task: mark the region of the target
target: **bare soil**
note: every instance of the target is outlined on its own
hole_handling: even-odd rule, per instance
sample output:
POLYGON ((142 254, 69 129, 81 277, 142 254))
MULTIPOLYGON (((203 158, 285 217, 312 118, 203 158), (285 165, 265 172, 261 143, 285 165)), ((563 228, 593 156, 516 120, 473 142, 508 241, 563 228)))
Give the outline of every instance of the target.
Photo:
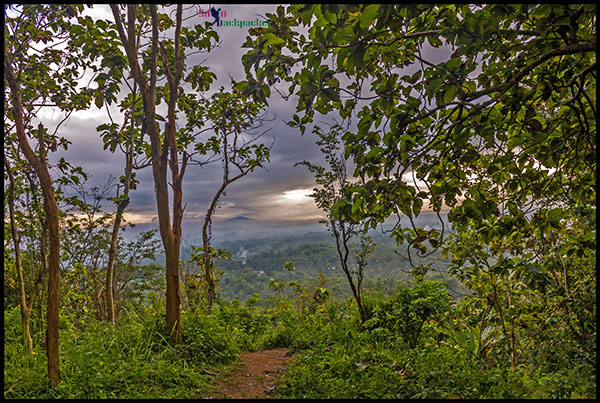
POLYGON ((282 347, 269 350, 241 353, 240 357, 242 361, 242 365, 230 374, 222 376, 217 376, 214 381, 215 391, 212 396, 213 398, 224 399, 261 399, 268 398, 270 393, 274 391, 274 382, 287 370, 286 361, 290 359, 291 354, 288 348, 282 347))

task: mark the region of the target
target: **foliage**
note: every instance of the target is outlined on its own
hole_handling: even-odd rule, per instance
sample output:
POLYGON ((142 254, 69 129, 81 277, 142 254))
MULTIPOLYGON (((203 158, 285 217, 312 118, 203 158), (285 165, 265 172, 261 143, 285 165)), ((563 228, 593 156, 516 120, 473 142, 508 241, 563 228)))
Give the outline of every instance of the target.
MULTIPOLYGON (((174 351, 164 345, 160 322, 156 320, 156 314, 131 312, 114 326, 107 323, 89 322, 84 329, 63 329, 61 333, 61 385, 52 389, 47 382, 39 382, 44 378, 45 362, 38 353, 29 359, 24 359, 18 352, 17 340, 8 335, 5 341, 5 398, 141 398, 149 396, 158 396, 174 398, 202 397, 209 388, 207 376, 199 372, 198 368, 185 360, 174 351)), ((5 321, 7 315, 14 315, 15 310, 10 313, 5 312, 5 321)))
POLYGON ((235 337, 241 349, 245 351, 249 351, 262 348, 271 343, 270 339, 272 330, 272 323, 268 314, 258 307, 257 303, 260 298, 258 294, 254 294, 251 298, 247 299, 243 304, 238 300, 235 299, 229 302, 219 301, 219 310, 215 313, 215 317, 228 329, 233 329, 236 333, 235 337))
MULTIPOLYGON (((595 396, 595 383, 594 366, 587 364, 564 365, 560 370, 543 371, 536 365, 522 365, 514 372, 499 360, 496 364, 479 361, 455 343, 455 339, 445 334, 445 328, 454 326, 444 321, 431 325, 428 337, 419 339, 415 348, 408 348, 397 327, 392 331, 373 330, 361 333, 357 314, 348 303, 332 302, 313 314, 299 315, 290 310, 286 311, 287 315, 279 325, 280 335, 295 349, 294 359, 278 385, 276 397, 285 398, 524 398, 547 398, 551 397, 576 398, 595 396)), ((391 302, 371 296, 365 300, 372 304, 372 309, 382 312, 391 302)), ((453 314, 456 308, 448 307, 453 314)))
POLYGON ((164 398, 201 398, 210 392, 210 378, 203 370, 214 369, 235 360, 242 348, 260 348, 269 320, 247 304, 243 306, 234 304, 219 306, 220 310, 210 315, 186 312, 181 316, 184 323, 183 344, 171 347, 163 330, 160 311, 147 306, 143 310, 129 309, 123 313, 115 325, 88 318, 85 327, 66 327, 61 330, 61 384, 54 389, 44 381, 45 361, 38 352, 29 358, 23 356, 18 309, 7 310, 4 315, 5 327, 5 398, 144 398, 150 396, 164 398))
POLYGON ((567 219, 555 217, 552 226, 530 228, 532 224, 539 225, 536 216, 513 231, 514 238, 490 238, 493 231, 486 225, 479 226, 473 223, 461 233, 452 234, 443 253, 452 255, 448 270, 456 276, 482 300, 477 316, 483 329, 492 324, 498 328, 503 336, 501 347, 510 351, 510 360, 514 367, 523 359, 532 359, 530 348, 533 342, 542 342, 548 335, 544 329, 550 327, 562 334, 564 325, 570 329, 568 337, 572 342, 570 347, 563 346, 567 351, 578 345, 592 355, 591 343, 595 336, 595 303, 583 303, 595 294, 595 252, 587 248, 587 242, 593 243, 588 234, 593 232, 591 225, 570 214, 567 219))
MULTIPOLYGON (((61 239, 63 245, 61 259, 61 274, 63 278, 62 307, 62 314, 74 318, 84 318, 88 312, 98 319, 106 319, 106 307, 102 298, 105 290, 111 233, 116 214, 102 213, 103 202, 110 199, 109 195, 115 186, 114 178, 110 178, 103 187, 93 186, 88 190, 87 178, 76 186, 69 187, 77 193, 72 196, 65 195, 61 204, 63 213, 61 239)), ((152 273, 152 268, 142 264, 154 259, 158 241, 155 236, 156 229, 141 232, 133 239, 126 242, 123 238, 124 227, 117 236, 121 245, 115 258, 115 265, 118 270, 113 280, 117 313, 127 300, 132 301, 138 296, 141 290, 153 288, 152 283, 156 281, 156 273, 152 273)))
MULTIPOLYGON (((303 131, 314 121, 315 113, 338 113, 348 128, 343 136, 346 158, 353 157, 355 173, 363 182, 343 187, 343 196, 334 207, 334 217, 357 222, 365 219, 373 228, 390 215, 401 214, 410 219, 411 227, 397 226, 392 235, 401 243, 407 242, 409 257, 412 248, 421 256, 442 246, 444 232, 416 226, 414 220, 428 204, 436 212, 449 208, 449 219, 458 234, 473 226, 489 241, 496 239, 508 243, 545 236, 546 228, 568 222, 572 211, 579 211, 582 224, 595 221, 595 6, 591 5, 343 5, 310 5, 279 6, 276 13, 268 15, 270 26, 253 30, 245 45, 250 48, 243 60, 248 76, 247 93, 261 98, 260 87, 285 81, 290 94, 298 95, 297 113, 288 124, 303 131), (267 40, 274 34, 278 41, 267 40)), ((596 229, 592 226, 591 231, 571 238, 569 243, 593 250, 596 229)))
POLYGON ((444 313, 449 307, 448 303, 449 296, 441 283, 420 279, 411 286, 399 286, 395 293, 388 301, 380 302, 374 306, 370 306, 366 313, 365 327, 376 333, 380 332, 384 329, 391 334, 400 334, 412 349, 417 346, 423 327, 426 322, 430 325, 444 313))
MULTIPOLYGON (((63 328, 63 381, 55 390, 38 381, 44 372, 45 361, 36 354, 29 360, 23 360, 18 309, 5 310, 5 398, 44 397, 136 398, 149 396, 178 398, 203 397, 211 393, 206 371, 212 373, 235 361, 237 352, 279 346, 290 346, 294 354, 287 371, 277 384, 276 397, 291 398, 564 398, 595 397, 595 365, 572 357, 557 368, 540 366, 538 362, 522 363, 514 372, 506 365, 503 350, 487 349, 485 360, 478 359, 452 336, 456 319, 469 320, 471 299, 466 298, 451 306, 445 305, 446 312, 438 321, 424 323, 426 327, 414 348, 409 348, 400 326, 402 314, 383 316, 399 298, 367 294, 365 300, 374 316, 387 317, 389 326, 360 331, 360 319, 350 300, 316 299, 323 286, 316 285, 281 297, 268 307, 259 305, 261 298, 257 295, 242 304, 236 300, 227 303, 217 300, 216 309, 209 313, 183 311, 183 343, 172 347, 162 327, 162 307, 148 305, 140 310, 132 308, 121 314, 115 326, 90 320, 85 327, 63 328), (314 310, 304 302, 316 302, 314 310)), ((398 295, 419 294, 434 295, 440 291, 439 284, 425 281, 409 293, 410 287, 400 287, 398 295)), ((441 303, 425 298, 413 298, 413 308, 441 303)), ((543 351, 546 345, 534 346, 536 351, 543 351)))
MULTIPOLYGON (((368 216, 373 224, 398 211, 410 218, 418 215, 427 200, 437 212, 446 204, 451 210, 451 222, 464 223, 468 218, 484 222, 499 214, 514 222, 522 209, 532 209, 531 200, 545 205, 558 203, 565 212, 565 202, 582 207, 594 204, 595 134, 595 5, 586 5, 380 5, 309 5, 279 6, 275 14, 268 14, 269 27, 253 29, 245 45, 250 48, 243 60, 248 76, 247 93, 261 97, 258 87, 280 81, 288 83, 290 94, 298 94, 297 113, 289 124, 302 128, 313 121, 315 113, 337 112, 342 119, 357 119, 356 130, 344 133, 346 157, 353 155, 357 177, 369 178, 362 186, 347 188, 339 216, 356 220, 368 216), (272 33, 278 41, 265 41, 272 33), (429 61, 435 53, 442 61, 429 61), (368 97, 362 93, 368 89, 374 94, 368 97), (307 34, 299 28, 308 26, 307 34)), ((420 235, 416 229, 409 242, 418 246, 428 238, 439 244, 440 236, 428 236, 417 242, 420 235)))
MULTIPOLYGON (((151 5, 112 7, 115 22, 82 16, 83 5, 10 5, 5 7, 5 167, 10 175, 10 215, 5 208, 4 283, 4 398, 202 398, 211 394, 210 374, 221 373, 243 351, 286 345, 295 353, 275 392, 281 398, 596 398, 596 107, 595 4, 486 5, 294 4, 268 15, 266 28, 250 29, 243 61, 248 80, 202 97, 217 77, 208 67, 189 65, 191 52, 210 51, 219 37, 209 24, 181 27, 183 5, 176 6, 176 19, 151 5), (223 282, 213 310, 200 310, 202 294, 213 295, 219 274, 211 261, 229 255, 209 245, 210 217, 229 183, 269 162, 271 148, 257 142, 264 133, 248 133, 262 118, 272 85, 289 84, 284 98, 298 101, 289 125, 303 132, 312 124, 328 167, 301 161, 315 177, 314 199, 325 214, 337 247, 324 238, 268 244, 255 238, 261 249, 223 263, 223 282), (118 103, 125 120, 121 126, 112 120, 98 127, 106 150, 127 149, 127 169, 119 182, 134 189, 138 182, 131 170, 152 164, 167 268, 156 262, 156 228, 127 242, 120 236, 114 281, 117 315, 115 323, 104 322, 106 308, 100 298, 107 280, 107 256, 116 215, 103 213, 102 202, 114 201, 122 213, 130 200, 127 192, 110 198, 113 182, 88 190, 86 173, 63 158, 47 165, 59 176, 52 182, 45 163, 49 153, 70 145, 57 131, 74 110, 88 109, 93 101, 97 109, 118 103), (206 164, 219 159, 224 165, 224 180, 208 213, 203 248, 194 248, 184 274, 180 264, 183 176, 188 163, 206 164), (60 262, 60 307, 44 291, 48 278, 49 217, 60 217, 60 254, 54 253, 56 273, 60 262), (393 216, 409 218, 410 226, 395 225, 391 242, 351 239, 393 216), (65 115, 53 132, 40 123, 41 109, 52 106, 65 115), (60 384, 58 377, 58 337, 49 338, 49 311, 60 327, 60 384), (315 125, 316 113, 343 120, 326 131, 315 125), (31 319, 32 352, 28 345, 24 324, 31 319), (427 208, 442 226, 423 222, 427 208), (193 263, 204 264, 208 277, 199 277, 193 263), (59 211, 42 208, 50 202, 55 194, 59 211), (345 278, 328 271, 341 263, 345 278), (184 278, 183 297, 173 279, 184 278), (23 148, 28 135, 38 146, 23 148), (178 316, 180 296, 187 305, 178 316), (93 73, 86 87, 80 77, 93 73), (446 231, 444 210, 453 229, 446 231), (346 162, 353 162, 353 173, 346 172, 346 162), (171 170, 171 199, 166 170, 171 170), (396 249, 406 243, 406 257, 396 249), (57 353, 44 358, 43 348, 57 353)), ((58 241, 58 219, 52 225, 51 240, 58 241)))
MULTIPOLYGON (((353 158, 355 183, 346 185, 332 209, 334 218, 354 223, 363 221, 373 228, 392 215, 408 217, 411 226, 397 225, 391 235, 401 244, 407 244, 408 260, 415 266, 410 253, 423 257, 441 248, 443 258, 451 258, 449 270, 474 292, 458 306, 451 326, 438 328, 444 347, 433 354, 447 354, 451 345, 488 375, 504 377, 498 397, 584 395, 587 385, 577 391, 553 384, 554 389, 529 389, 521 383, 536 365, 564 380, 576 373, 582 375, 582 384, 589 384, 590 365, 595 365, 595 302, 588 298, 595 298, 596 170, 596 5, 508 5, 500 4, 478 5, 377 5, 297 4, 268 13, 269 27, 252 29, 245 45, 249 48, 243 60, 247 75, 246 94, 261 99, 269 86, 284 84, 288 92, 283 97, 297 96, 296 113, 288 124, 304 133, 319 114, 342 118, 345 158, 353 158), (416 219, 426 207, 437 213, 447 210, 452 232, 441 230, 416 225, 416 219), (506 378, 505 363, 511 363, 510 379, 506 378), (565 338, 570 341, 553 344, 550 340, 565 338)), ((399 397, 445 397, 425 390, 433 384, 421 378, 423 390, 399 397)), ((355 383, 333 386, 343 397, 355 383)), ((429 268, 426 264, 415 267, 414 274, 424 274, 429 268)), ((486 387, 476 389, 486 396, 486 387)), ((474 396, 464 390, 459 396, 474 396)))

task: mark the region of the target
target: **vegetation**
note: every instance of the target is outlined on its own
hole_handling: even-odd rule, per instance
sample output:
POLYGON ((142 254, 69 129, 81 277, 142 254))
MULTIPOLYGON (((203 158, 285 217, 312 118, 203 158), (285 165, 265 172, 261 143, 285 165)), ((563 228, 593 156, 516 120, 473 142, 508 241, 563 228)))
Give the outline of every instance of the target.
POLYGON ((315 176, 315 183, 321 187, 315 188, 312 195, 318 208, 324 212, 327 218, 321 221, 327 228, 335 242, 341 268, 346 277, 359 311, 361 321, 364 325, 365 316, 362 298, 362 285, 368 256, 373 250, 373 244, 371 238, 360 232, 355 228, 361 223, 353 223, 334 216, 334 206, 343 200, 343 189, 353 184, 347 176, 346 161, 339 149, 341 126, 333 126, 326 134, 317 126, 314 131, 320 139, 316 143, 324 154, 328 167, 322 167, 304 160, 300 164, 305 165, 315 176), (360 247, 354 250, 355 267, 350 267, 350 241, 357 236, 360 236, 360 247))
POLYGON ((183 6, 111 6, 113 21, 84 17, 85 5, 5 5, 4 76, 5 81, 4 346, 4 398, 205 398, 214 395, 213 379, 237 364, 240 352, 286 346, 294 353, 272 396, 283 398, 596 398, 596 6, 589 4, 504 5, 292 5, 265 16, 269 23, 250 30, 243 59, 247 79, 205 97, 215 76, 207 67, 189 65, 188 52, 210 51, 218 37, 210 23, 184 26, 183 6), (290 125, 303 132, 312 125, 328 166, 301 161, 315 177, 314 197, 330 233, 276 240, 225 241, 218 248, 210 243, 210 218, 229 184, 268 164, 271 150, 254 130, 261 125, 272 88, 297 104, 290 125), (107 110, 107 122, 97 128, 108 151, 122 150, 125 157, 124 175, 93 186, 85 170, 51 154, 70 143, 59 134, 72 112, 89 109, 92 103, 107 110), (201 247, 182 249, 183 177, 188 164, 207 164, 220 160, 224 178, 207 211, 201 247), (152 169, 159 228, 124 239, 130 194, 138 184, 135 170, 152 169), (50 133, 41 110, 51 106, 65 117, 50 133), (378 223, 399 218, 391 233, 375 234, 378 223), (337 122, 327 132, 314 123, 319 113, 337 122), (119 103, 124 123, 114 123, 107 105, 119 103), (434 225, 423 225, 425 210, 440 221, 434 225), (156 113, 161 103, 168 115, 156 113))

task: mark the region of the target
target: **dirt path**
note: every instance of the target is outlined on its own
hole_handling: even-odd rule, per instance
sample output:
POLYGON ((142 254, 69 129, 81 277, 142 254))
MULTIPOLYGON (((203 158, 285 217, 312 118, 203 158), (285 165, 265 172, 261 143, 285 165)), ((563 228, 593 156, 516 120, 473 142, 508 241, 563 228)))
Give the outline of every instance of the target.
POLYGON ((241 367, 236 369, 230 374, 220 378, 216 378, 214 382, 216 392, 212 394, 214 398, 225 399, 256 398, 267 398, 269 393, 274 390, 273 382, 288 368, 285 365, 286 361, 290 359, 289 349, 284 347, 268 350, 242 353, 240 357, 243 363, 241 367))

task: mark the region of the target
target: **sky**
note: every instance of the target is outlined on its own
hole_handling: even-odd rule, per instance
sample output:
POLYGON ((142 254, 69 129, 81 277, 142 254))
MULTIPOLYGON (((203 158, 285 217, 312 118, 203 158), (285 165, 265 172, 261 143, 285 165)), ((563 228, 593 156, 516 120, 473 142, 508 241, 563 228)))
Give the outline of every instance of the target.
MULTIPOLYGON (((325 166, 323 155, 315 143, 317 139, 309 126, 303 136, 298 129, 289 127, 285 122, 290 121, 296 109, 296 97, 292 96, 286 101, 276 91, 272 91, 267 112, 268 120, 261 129, 268 131, 263 137, 265 145, 272 144, 270 160, 263 169, 258 169, 229 186, 213 217, 213 233, 231 231, 231 225, 244 226, 250 231, 257 231, 257 226, 267 231, 273 228, 292 230, 302 224, 306 230, 313 230, 323 216, 310 196, 315 185, 313 176, 305 166, 293 166, 298 162, 305 160, 325 166), (244 217, 251 220, 230 222, 235 217, 244 217)), ((124 173, 125 157, 118 149, 114 154, 104 148, 96 126, 110 122, 105 108, 99 109, 94 104, 87 110, 73 113, 67 122, 62 126, 59 134, 72 142, 68 149, 52 155, 56 160, 63 157, 74 166, 81 166, 90 176, 87 186, 103 186, 111 176, 118 178, 124 173)), ((230 78, 240 81, 246 79, 241 57, 248 50, 242 47, 248 33, 248 27, 226 26, 215 26, 221 43, 208 53, 192 55, 187 60, 188 66, 199 64, 208 66, 218 77, 204 96, 209 96, 223 86, 230 90, 230 78)), ((208 207, 222 180, 222 166, 218 162, 202 166, 188 166, 183 180, 183 199, 184 207, 183 232, 192 238, 199 238, 208 207)), ((137 225, 137 232, 158 226, 153 180, 151 166, 136 171, 136 177, 140 182, 130 194, 130 203, 124 219, 137 225)), ((222 5, 189 5, 184 6, 184 25, 189 26, 214 21, 212 17, 201 16, 199 10, 208 11, 211 6, 220 11, 223 20, 251 21, 277 9, 277 4, 247 5, 226 4, 222 5)), ((60 112, 51 108, 44 108, 39 115, 49 129, 65 117, 60 112)), ((109 5, 97 5, 84 11, 93 18, 114 21, 109 5)), ((315 123, 322 127, 335 123, 335 117, 316 114, 315 123)), ((124 121, 117 105, 112 105, 109 112, 116 123, 124 121)), ((435 49, 429 56, 431 61, 441 60, 446 52, 435 49)), ((110 201, 104 205, 108 212, 114 212, 115 206, 110 201)), ((413 180, 409 177, 404 177, 408 184, 413 180)), ((83 76, 87 83, 91 76, 83 76)))
MULTIPOLYGON (((263 137, 265 144, 273 143, 270 160, 263 169, 258 169, 229 186, 225 196, 221 197, 219 207, 214 216, 213 230, 218 230, 220 223, 232 218, 243 216, 256 222, 282 225, 298 222, 316 222, 323 216, 309 196, 314 186, 313 177, 304 166, 294 167, 294 163, 305 160, 322 164, 323 160, 319 149, 315 144, 316 137, 308 129, 303 136, 299 130, 285 125, 295 111, 296 105, 293 98, 286 102, 273 90, 267 113, 271 121, 264 124, 263 130, 269 130, 263 137)), ((56 153, 55 158, 63 157, 74 166, 82 166, 90 175, 89 186, 105 184, 110 175, 117 177, 123 175, 124 155, 118 151, 103 150, 103 145, 96 127, 109 121, 106 111, 93 105, 89 110, 73 113, 68 121, 61 128, 60 134, 72 142, 67 151, 56 153)), ((183 200, 185 207, 183 229, 188 232, 199 235, 209 204, 222 181, 222 169, 219 162, 203 166, 189 166, 185 173, 183 187, 183 200)), ((222 85, 228 90, 231 76, 238 81, 246 78, 240 57, 247 51, 240 46, 245 42, 248 28, 221 26, 215 28, 220 38, 220 45, 207 54, 196 55, 189 59, 189 64, 202 62, 217 74, 217 80, 205 95, 209 95, 222 85)), ((144 229, 156 224, 156 207, 151 166, 135 172, 140 183, 131 194, 126 219, 144 229)), ((267 12, 274 12, 278 5, 238 5, 227 4, 213 6, 227 13, 224 19, 253 20, 267 12)), ((191 17, 183 23, 189 25, 214 20, 198 15, 198 8, 209 9, 208 5, 193 6, 183 14, 191 17)), ((86 11, 94 18, 113 20, 109 5, 94 5, 92 10, 86 11)), ((56 123, 64 118, 60 112, 47 109, 42 112, 42 120, 56 123)), ((111 108, 111 114, 115 122, 123 122, 117 106, 111 108)), ((106 204, 107 211, 114 211, 114 205, 106 204)))

